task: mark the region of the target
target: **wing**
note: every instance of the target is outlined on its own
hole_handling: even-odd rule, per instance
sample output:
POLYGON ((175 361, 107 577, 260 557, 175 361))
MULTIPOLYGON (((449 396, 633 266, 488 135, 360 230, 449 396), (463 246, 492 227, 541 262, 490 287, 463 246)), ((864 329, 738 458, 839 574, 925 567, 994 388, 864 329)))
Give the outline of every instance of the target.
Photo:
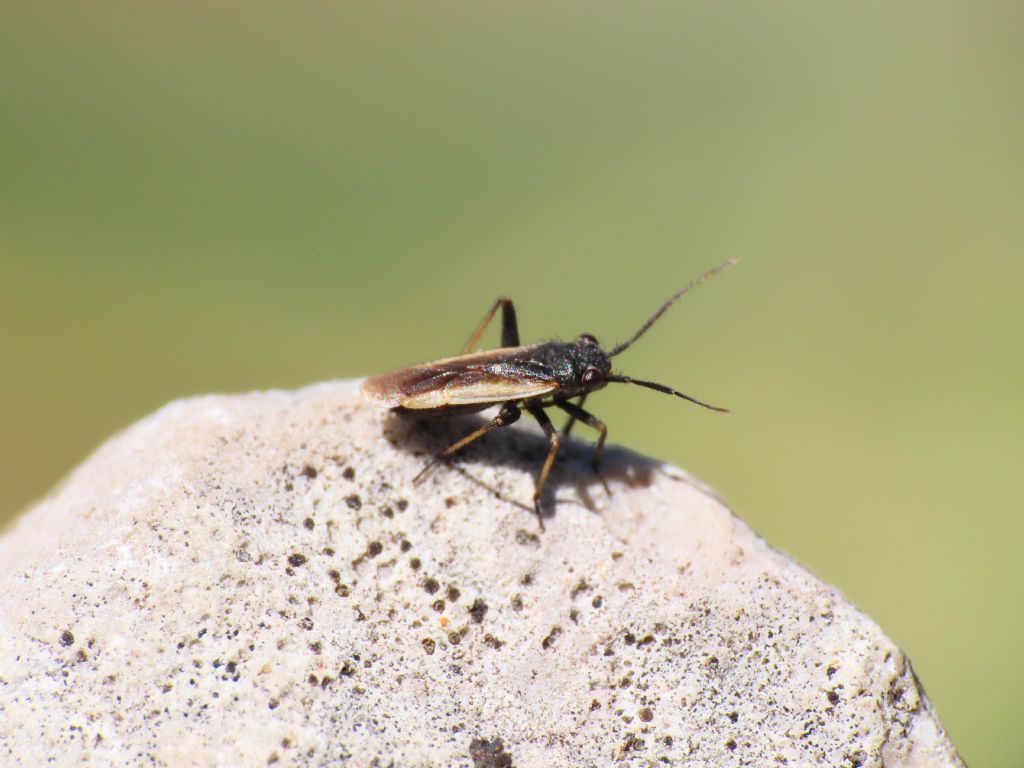
POLYGON ((527 347, 516 347, 449 358, 401 369, 369 378, 362 385, 362 392, 367 399, 382 407, 424 410, 471 405, 484 405, 534 397, 555 391, 560 387, 549 367, 530 358, 527 347))

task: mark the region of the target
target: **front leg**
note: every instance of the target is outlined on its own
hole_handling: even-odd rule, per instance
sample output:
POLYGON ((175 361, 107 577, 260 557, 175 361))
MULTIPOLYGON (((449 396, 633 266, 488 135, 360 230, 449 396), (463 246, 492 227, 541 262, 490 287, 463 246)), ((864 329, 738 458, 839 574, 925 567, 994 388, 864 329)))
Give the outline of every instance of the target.
POLYGON ((501 347, 515 347, 520 345, 516 314, 511 298, 499 297, 464 347, 462 354, 467 354, 472 352, 486 328, 493 318, 499 307, 502 309, 501 347))
POLYGON ((604 422, 585 410, 579 405, 566 401, 556 401, 555 404, 570 415, 570 424, 576 420, 581 421, 599 432, 599 436, 592 460, 592 468, 607 494, 611 496, 611 491, 604 477, 599 471, 599 467, 608 430, 604 422))
POLYGON ((526 405, 527 410, 539 423, 549 441, 549 451, 541 470, 535 486, 534 501, 535 510, 542 531, 545 528, 540 506, 541 495, 550 471, 560 446, 560 439, 552 423, 541 406, 535 405, 526 405))
POLYGON ((599 432, 599 436, 592 460, 592 466, 596 472, 599 466, 608 431, 605 423, 578 405, 567 401, 556 401, 554 404, 570 415, 572 421, 579 420, 599 432))
MULTIPOLYGON (((570 415, 570 417, 567 421, 562 430, 562 434, 565 436, 569 435, 577 419, 575 415, 570 415)), ((582 394, 576 404, 577 407, 581 409, 585 403, 587 398, 587 393, 582 394)))

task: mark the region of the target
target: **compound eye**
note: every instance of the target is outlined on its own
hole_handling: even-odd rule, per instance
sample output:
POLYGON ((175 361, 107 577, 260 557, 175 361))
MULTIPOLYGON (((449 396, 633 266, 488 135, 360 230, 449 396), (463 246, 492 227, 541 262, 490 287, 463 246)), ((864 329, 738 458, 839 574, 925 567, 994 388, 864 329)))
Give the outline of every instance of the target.
POLYGON ((597 345, 598 341, 596 337, 590 334, 581 334, 578 340, 581 343, 589 345, 597 345))
POLYGON ((581 379, 581 383, 586 386, 590 386, 599 382, 601 378, 601 372, 595 367, 591 366, 584 370, 581 379))

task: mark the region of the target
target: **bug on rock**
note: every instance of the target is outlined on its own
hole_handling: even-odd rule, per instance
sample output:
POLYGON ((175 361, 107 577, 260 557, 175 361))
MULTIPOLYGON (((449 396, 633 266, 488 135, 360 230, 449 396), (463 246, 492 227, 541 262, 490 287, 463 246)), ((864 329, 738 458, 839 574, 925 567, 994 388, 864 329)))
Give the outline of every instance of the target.
POLYGON ((560 446, 560 437, 545 410, 555 406, 570 416, 561 433, 568 435, 577 420, 599 432, 591 465, 597 471, 608 431, 604 422, 582 408, 587 395, 612 383, 633 384, 678 397, 714 411, 729 412, 724 408, 715 406, 658 383, 612 373, 611 359, 635 343, 670 307, 692 289, 737 262, 734 258, 707 272, 672 295, 629 339, 605 351, 594 336, 585 332, 574 341, 552 340, 521 346, 513 301, 499 297, 468 341, 461 355, 399 369, 364 380, 361 392, 370 401, 404 417, 441 418, 501 406, 497 414, 490 421, 454 443, 433 458, 415 478, 418 482, 433 465, 446 459, 495 428, 516 423, 524 409, 537 420, 549 442, 549 450, 538 477, 533 498, 535 510, 542 529, 541 494, 560 446), (487 351, 472 351, 500 307, 502 311, 501 348, 487 351))

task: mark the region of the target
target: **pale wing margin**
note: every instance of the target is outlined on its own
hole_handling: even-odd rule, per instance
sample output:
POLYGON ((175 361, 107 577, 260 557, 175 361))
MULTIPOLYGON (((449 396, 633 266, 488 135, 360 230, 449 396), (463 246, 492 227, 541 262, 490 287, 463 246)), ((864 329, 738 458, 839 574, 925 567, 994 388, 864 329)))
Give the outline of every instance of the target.
POLYGON ((520 380, 490 374, 477 381, 465 382, 448 382, 408 396, 399 403, 402 407, 413 410, 492 403, 496 404, 544 395, 559 389, 556 381, 542 381, 520 380))

